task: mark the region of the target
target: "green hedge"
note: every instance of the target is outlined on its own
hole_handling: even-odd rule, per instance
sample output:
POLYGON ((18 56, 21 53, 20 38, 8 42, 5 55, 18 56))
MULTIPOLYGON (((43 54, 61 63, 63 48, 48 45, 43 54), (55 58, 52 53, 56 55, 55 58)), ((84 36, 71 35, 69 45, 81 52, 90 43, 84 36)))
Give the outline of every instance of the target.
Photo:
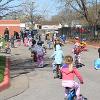
POLYGON ((4 49, 7 42, 2 38, 1 40, 0 38, 0 42, 3 42, 3 47, 4 49))
POLYGON ((0 56, 0 84, 2 82, 4 78, 4 74, 6 63, 6 57, 4 56, 0 56))

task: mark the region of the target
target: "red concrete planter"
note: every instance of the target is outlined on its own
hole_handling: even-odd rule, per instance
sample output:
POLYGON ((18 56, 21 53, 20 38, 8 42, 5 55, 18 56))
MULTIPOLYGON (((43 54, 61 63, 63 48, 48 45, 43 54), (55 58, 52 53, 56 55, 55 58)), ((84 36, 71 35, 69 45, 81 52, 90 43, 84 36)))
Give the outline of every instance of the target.
POLYGON ((10 73, 9 69, 10 65, 10 59, 8 58, 6 58, 6 64, 4 76, 4 79, 2 83, 0 83, 0 92, 6 89, 10 86, 10 73))

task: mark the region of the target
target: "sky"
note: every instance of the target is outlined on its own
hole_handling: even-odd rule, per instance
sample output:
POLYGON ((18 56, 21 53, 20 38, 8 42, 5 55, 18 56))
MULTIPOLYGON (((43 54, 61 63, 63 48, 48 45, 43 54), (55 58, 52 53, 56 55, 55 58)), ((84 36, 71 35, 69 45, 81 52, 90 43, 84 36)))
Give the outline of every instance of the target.
MULTIPOLYGON (((58 11, 58 6, 60 5, 57 3, 57 0, 29 0, 34 2, 36 2, 37 9, 40 11, 40 13, 42 13, 43 14, 44 12, 43 11, 44 11, 44 9, 46 9, 46 13, 44 15, 47 15, 46 17, 48 17, 49 16, 49 19, 51 16, 56 15, 58 11)), ((18 4, 19 2, 22 2, 25 1, 25 0, 14 0, 12 3, 12 4, 18 4)), ((26 0, 27 1, 27 0, 26 0)))
POLYGON ((37 4, 39 5, 39 9, 43 9, 42 10, 46 9, 49 16, 51 16, 57 14, 58 10, 57 7, 59 6, 56 1, 57 0, 36 0, 37 4))
MULTIPOLYGON (((35 2, 36 5, 38 10, 40 13, 40 14, 44 14, 45 18, 48 18, 46 19, 50 18, 52 18, 50 17, 56 15, 59 10, 58 8, 59 4, 58 5, 57 0, 28 0, 29 1, 31 1, 35 2), (45 14, 44 11, 44 10, 46 10, 45 14)), ((14 0, 10 3, 9 4, 9 5, 14 6, 18 5, 23 2, 27 1, 27 0, 14 0)), ((5 2, 8 0, 2 0, 2 2, 0 2, 0 4, 5 2)))

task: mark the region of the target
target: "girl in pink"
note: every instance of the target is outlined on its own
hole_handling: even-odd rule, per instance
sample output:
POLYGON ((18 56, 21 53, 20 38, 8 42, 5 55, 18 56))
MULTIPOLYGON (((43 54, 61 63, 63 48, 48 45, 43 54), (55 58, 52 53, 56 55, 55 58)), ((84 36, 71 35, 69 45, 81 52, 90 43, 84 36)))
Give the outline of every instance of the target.
POLYGON ((65 59, 65 64, 61 67, 60 71, 61 69, 62 77, 62 85, 65 89, 65 97, 67 97, 68 91, 66 88, 67 87, 74 88, 76 92, 77 100, 80 100, 80 86, 75 80, 74 82, 74 77, 77 76, 77 77, 80 81, 81 84, 83 84, 83 80, 77 68, 73 66, 73 60, 72 56, 66 56, 65 59))
POLYGON ((26 46, 27 48, 28 44, 28 38, 26 36, 24 39, 24 46, 26 46))

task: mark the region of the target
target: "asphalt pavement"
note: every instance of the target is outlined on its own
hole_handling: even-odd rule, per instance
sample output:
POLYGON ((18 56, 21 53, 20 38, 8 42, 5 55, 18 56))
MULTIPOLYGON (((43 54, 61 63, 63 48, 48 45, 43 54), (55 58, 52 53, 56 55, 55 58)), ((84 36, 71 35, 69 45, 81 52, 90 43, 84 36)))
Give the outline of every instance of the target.
MULTIPOLYGON (((32 58, 30 56, 30 52, 27 47, 21 46, 18 48, 16 48, 12 49, 11 60, 12 61, 11 66, 11 87, 8 89, 0 93, 0 100, 64 100, 64 89, 61 85, 61 80, 59 79, 55 79, 54 80, 51 66, 51 62, 48 58, 53 52, 53 50, 47 50, 47 54, 45 56, 45 67, 43 68, 36 68, 36 65, 32 62, 32 58)), ((84 84, 82 85, 81 86, 81 92, 83 95, 84 96, 88 98, 88 100, 99 100, 100 96, 100 77, 99 79, 100 74, 100 70, 95 70, 93 66, 94 66, 94 61, 97 57, 98 59, 98 53, 96 48, 88 47, 88 52, 83 52, 81 55, 81 62, 85 64, 86 65, 80 68, 79 69, 82 74, 84 80, 84 84)), ((69 54, 73 56, 72 52, 71 51, 73 46, 72 45, 72 44, 67 43, 63 48, 64 53, 65 55, 69 55, 69 54)))

